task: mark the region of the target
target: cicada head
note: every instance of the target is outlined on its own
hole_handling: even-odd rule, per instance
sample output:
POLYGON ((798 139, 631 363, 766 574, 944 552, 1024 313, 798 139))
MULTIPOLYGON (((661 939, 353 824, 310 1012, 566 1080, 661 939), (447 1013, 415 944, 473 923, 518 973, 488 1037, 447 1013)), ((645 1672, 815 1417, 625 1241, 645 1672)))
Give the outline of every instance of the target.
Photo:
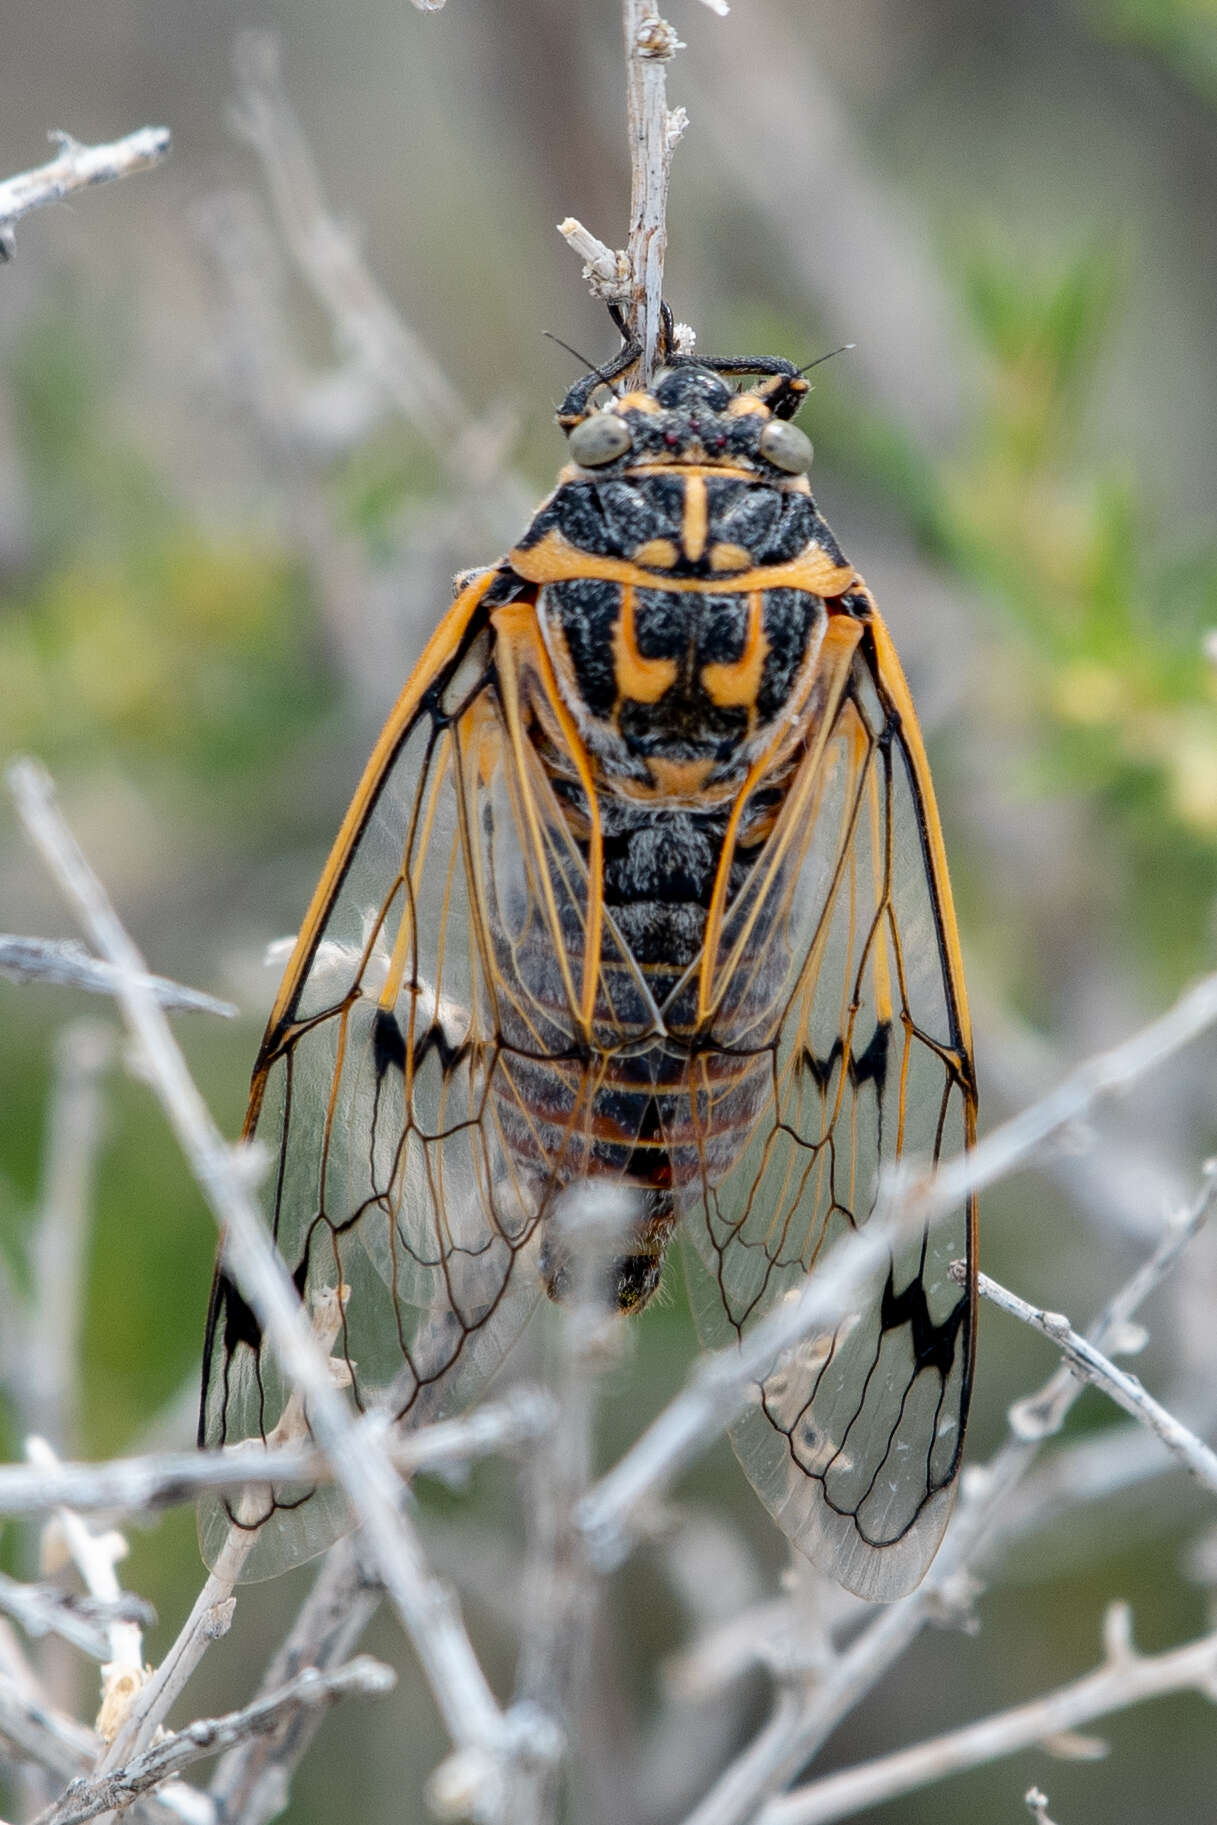
POLYGON ((559 411, 558 420, 567 433, 571 458, 581 471, 618 474, 637 464, 716 465, 753 472, 763 479, 805 475, 812 463, 813 447, 807 435, 789 422, 808 392, 807 380, 785 362, 755 385, 738 391, 727 382, 734 369, 724 364, 677 359, 656 374, 650 386, 612 395, 597 372, 585 377, 572 388, 559 411))

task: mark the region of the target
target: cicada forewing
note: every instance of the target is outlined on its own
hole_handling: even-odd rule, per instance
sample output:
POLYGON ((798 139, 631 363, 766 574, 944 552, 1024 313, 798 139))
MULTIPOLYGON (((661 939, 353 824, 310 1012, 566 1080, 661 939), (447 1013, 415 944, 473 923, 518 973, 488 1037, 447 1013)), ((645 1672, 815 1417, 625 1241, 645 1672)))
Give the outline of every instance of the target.
MULTIPOLYGON (((555 1153, 576 1150, 577 1119, 554 1137, 530 1098, 524 1054, 572 1056, 578 1019, 554 962, 589 915, 588 879, 544 778, 521 748, 484 601, 495 573, 484 573, 462 592, 434 637, 375 749, 300 933, 255 1068, 246 1134, 263 1140, 272 1155, 263 1204, 279 1250, 331 1351, 335 1378, 360 1410, 378 1404, 413 1424, 458 1407, 481 1388, 525 1322, 540 1284, 528 1258, 560 1164, 555 1153)), ((211 1445, 304 1437, 307 1430, 266 1339, 220 1259, 208 1319, 200 1441, 211 1445)), ((335 1489, 277 1486, 211 1502, 201 1520, 204 1556, 243 1578, 267 1576, 324 1549, 348 1522, 335 1489)))
MULTIPOLYGON (((831 1244, 874 1214, 884 1169, 903 1157, 928 1165, 967 1146, 973 1137, 975 1094, 959 950, 932 787, 909 694, 887 632, 862 591, 857 594, 856 647, 822 741, 809 750, 762 857, 703 963, 717 1042, 724 1052, 760 1053, 770 1068, 768 1096, 726 1170, 710 1163, 685 1194, 686 1257, 698 1333, 711 1348, 730 1344, 799 1287, 831 1244), (766 993, 747 992, 768 957, 766 993)), ((850 1589, 867 1598, 893 1598, 916 1585, 934 1554, 948 1517, 971 1381, 974 1321, 974 1209, 969 1205, 895 1253, 866 1296, 831 1332, 811 1336, 776 1365, 731 1435, 746 1474, 792 1544, 850 1589), (963 1287, 948 1272, 956 1259, 970 1267, 963 1287)), ((702 1087, 690 1102, 699 1144, 709 1157, 720 1119, 704 1065, 702 1087)))

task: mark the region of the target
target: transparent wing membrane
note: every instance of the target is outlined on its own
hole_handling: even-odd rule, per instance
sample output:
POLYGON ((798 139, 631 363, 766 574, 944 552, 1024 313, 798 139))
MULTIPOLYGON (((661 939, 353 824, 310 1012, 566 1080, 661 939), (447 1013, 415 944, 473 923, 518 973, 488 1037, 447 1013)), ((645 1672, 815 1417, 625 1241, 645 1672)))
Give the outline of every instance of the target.
MULTIPOLYGON (((797 938, 786 947, 785 997, 777 1040, 768 1052, 769 1093, 742 1148, 725 1171, 705 1174, 686 1199, 689 1279, 699 1332, 707 1346, 722 1348, 797 1289, 826 1248, 874 1214, 882 1169, 903 1156, 928 1163, 960 1150, 971 1138, 974 1101, 965 1020, 951 967, 950 912, 929 834, 935 815, 918 753, 894 695, 869 644, 863 643, 815 776, 810 837, 789 863, 795 879, 772 885, 797 911, 797 938)), ((971 1259, 972 1212, 965 1210, 900 1251, 835 1333, 809 1338, 778 1365, 732 1433, 737 1453, 757 1491, 794 1544, 854 1591, 871 1598, 899 1596, 921 1578, 945 1527, 971 1377, 973 1293, 948 1277, 952 1260, 971 1259)), ((710 1102, 699 1115, 707 1134, 716 1126, 710 1102)))

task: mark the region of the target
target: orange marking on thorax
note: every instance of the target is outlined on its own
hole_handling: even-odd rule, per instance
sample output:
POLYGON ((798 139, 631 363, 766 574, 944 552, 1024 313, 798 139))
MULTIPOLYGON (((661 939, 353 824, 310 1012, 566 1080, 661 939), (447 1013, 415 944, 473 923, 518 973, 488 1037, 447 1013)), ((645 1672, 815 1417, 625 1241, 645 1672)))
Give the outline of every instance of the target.
POLYGON ((635 549, 633 553, 633 561, 646 568, 669 569, 675 566, 680 554, 674 542, 665 538, 657 538, 646 542, 635 549))
POLYGON ((620 698, 643 703, 655 703, 672 687, 678 676, 677 662, 669 658, 648 659, 638 651, 635 624, 635 591, 632 584, 625 583, 621 593, 621 613, 614 627, 613 640, 614 670, 620 698))
POLYGON ((701 669, 702 684, 717 707, 754 707, 759 693, 765 660, 770 649, 763 625, 764 595, 760 590, 748 594, 748 620, 743 653, 738 661, 711 663, 701 669))
POLYGON ((685 481, 682 538, 685 555, 690 562, 697 562, 705 551, 708 526, 708 511, 706 481, 703 475, 689 474, 685 481))
POLYGON ((715 765, 713 759, 692 759, 680 760, 653 756, 648 759, 647 764, 655 795, 662 798, 681 799, 702 799, 706 779, 715 765))
POLYGON ((709 563, 711 571, 717 572, 745 571, 753 567, 753 556, 744 546, 731 542, 721 541, 716 543, 710 548, 709 563))
MULTIPOLYGON (((509 555, 513 570, 527 581, 543 584, 578 578, 593 577, 643 588, 654 586, 657 579, 648 576, 641 566, 630 560, 595 554, 575 547, 553 529, 527 550, 517 547, 509 555)), ((731 580, 734 588, 744 591, 794 587, 830 599, 843 595, 857 580, 851 564, 836 565, 822 548, 811 544, 795 558, 778 564, 757 566, 731 580)), ((662 577, 663 589, 684 593, 723 593, 723 577, 662 577)))

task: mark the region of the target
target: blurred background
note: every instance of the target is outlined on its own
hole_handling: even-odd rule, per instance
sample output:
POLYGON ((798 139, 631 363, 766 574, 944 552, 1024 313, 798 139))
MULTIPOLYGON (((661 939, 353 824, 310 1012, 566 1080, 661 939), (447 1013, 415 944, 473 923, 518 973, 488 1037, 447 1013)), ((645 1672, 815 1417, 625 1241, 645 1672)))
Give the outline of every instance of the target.
MULTIPOLYGON (((276 983, 264 947, 295 928, 377 727, 447 600, 451 572, 495 559, 562 460, 552 408, 579 370, 544 330, 603 360, 616 343, 553 224, 570 213, 614 246, 625 238, 628 185, 616 0, 454 0, 436 17, 389 0, 325 7, 308 0, 64 0, 50 8, 0 0, 0 176, 42 163, 52 127, 92 142, 163 121, 175 137, 167 166, 25 219, 0 282, 0 748, 39 754, 152 968, 239 1004, 239 1021, 181 1016, 178 1032, 221 1125, 238 1132, 252 1054, 276 983), (329 203, 407 327, 390 372, 370 364, 321 292, 345 272, 310 235, 308 170, 288 169, 286 217, 265 172, 266 124, 232 67, 239 28, 277 33, 284 81, 329 203)), ((1184 0, 736 0, 729 18, 674 0, 667 10, 688 46, 669 71, 669 99, 692 117, 673 170, 667 296, 706 352, 814 357, 846 341, 858 346, 820 368, 802 422, 815 439, 817 501, 888 617, 921 709, 943 813, 975 1004, 983 1128, 1050 1087, 1069 1064, 1132 1030, 1213 961, 1217 891, 1217 5, 1184 0)), ((1190 1639, 1210 1624, 1206 1505, 1183 1477, 1154 1468, 1105 1502, 1075 1506, 1006 1558, 977 1608, 978 1632, 928 1634, 832 1741, 821 1766, 845 1765, 1038 1693, 1094 1665, 1104 1603, 1126 1595, 1146 1650, 1190 1639)), ((755 1669, 676 1729, 660 1720, 675 1655, 732 1604, 777 1589, 783 1546, 723 1446, 680 1487, 686 1553, 640 1553, 609 1587, 579 1820, 676 1821, 764 1716, 768 1686, 755 1669)), ((83 1269, 81 1370, 58 1404, 61 1450, 93 1456, 186 1437, 215 1235, 149 1095, 110 1069, 83 1269)), ((1212 1047, 1200 1045, 983 1207, 983 1264, 1030 1299, 1085 1321, 1146 1252, 1217 1146, 1212 1047)), ((1180 1697, 1110 1720, 1105 1761, 1021 1755, 859 1818, 916 1822, 1025 1817, 1020 1795, 1037 1780, 1061 1825, 1147 1816, 1209 1825, 1217 1777, 1211 1710, 1180 1697)), ((409 1656, 385 1622, 369 1644, 402 1667, 397 1695, 329 1720, 293 1798, 292 1819, 397 1819, 443 1751, 442 1731, 409 1656)), ((0 983, 0 1252, 17 1294, 31 1285, 51 1091, 65 1023, 114 1017, 70 991, 0 983)), ((427 1533, 501 1689, 510 1684, 525 1488, 503 1466, 479 1469, 464 1490, 421 1489, 427 1533)), ((1137 1372, 1201 1430, 1217 1424, 1217 1265, 1204 1237, 1147 1315, 1154 1338, 1137 1372)), ((680 1383, 694 1346, 678 1272, 668 1302, 639 1321, 604 1417, 606 1456, 680 1383)), ((192 1715, 240 1701, 306 1585, 308 1572, 251 1591, 197 1679, 192 1715)), ((151 1659, 171 1640, 202 1575, 187 1513, 135 1537, 124 1581, 158 1605, 151 1659)), ((1054 1367, 1040 1341, 984 1313, 973 1460, 1001 1438, 1006 1408, 1054 1367)), ((0 809, 0 928, 72 935, 8 811, 0 809)), ((92 1673, 59 1669, 59 1695, 92 1717, 92 1673)), ((1114 1415, 1093 1393, 1075 1411, 1072 1435, 1101 1434, 1114 1415)), ((28 1546, 10 1529, 0 1553, 28 1573, 28 1546)))

